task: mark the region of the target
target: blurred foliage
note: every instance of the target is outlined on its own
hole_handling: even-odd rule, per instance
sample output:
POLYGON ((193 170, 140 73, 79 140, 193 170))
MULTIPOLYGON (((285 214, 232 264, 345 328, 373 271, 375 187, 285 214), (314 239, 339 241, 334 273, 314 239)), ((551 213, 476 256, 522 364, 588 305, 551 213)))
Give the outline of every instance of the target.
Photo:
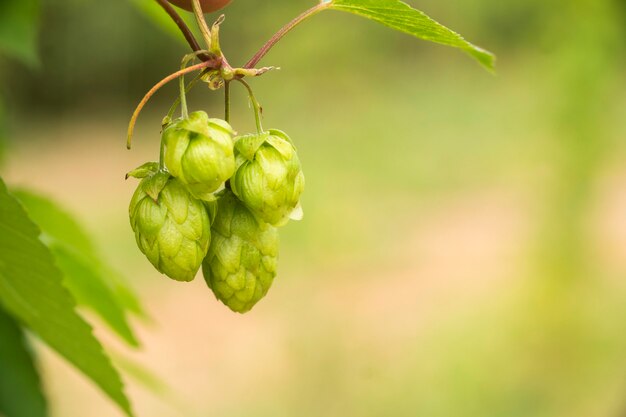
MULTIPOLYGON (((88 238, 69 215, 56 207, 52 202, 27 192, 21 192, 22 203, 27 202, 38 224, 34 223, 0 178, 0 228, 2 232, 0 242, 0 303, 5 310, 0 310, 0 332, 3 342, 0 351, 0 413, 8 417, 47 416, 45 400, 41 391, 38 373, 33 364, 32 353, 26 345, 24 329, 30 330, 102 388, 127 414, 131 415, 130 405, 124 392, 120 376, 109 360, 99 341, 92 333, 92 329, 76 311, 74 297, 100 314, 105 321, 133 346, 138 344, 126 320, 124 302, 129 304, 128 310, 141 312, 129 289, 123 289, 119 282, 109 285, 103 275, 106 269, 95 254, 88 238), (40 237, 39 224, 52 234, 40 237), (53 253, 45 243, 54 244, 53 253)), ((13 70, 21 73, 24 63, 32 70, 38 67, 38 37, 40 9, 38 0, 0 1, 0 52, 3 65, 0 69, 3 86, 13 86, 13 73, 4 66, 6 57, 16 59, 13 70)), ((5 109, 0 105, 0 158, 4 151, 6 132, 5 109)), ((9 95, 3 89, 2 96, 9 95)))
POLYGON ((19 203, 8 191, 4 183, 0 178, 0 270, 0 302, 7 312, 18 320, 95 382, 114 401, 129 415, 132 415, 129 402, 123 390, 123 385, 120 376, 106 355, 99 341, 92 333, 92 329, 76 311, 74 300, 62 283, 62 276, 49 249, 39 239, 40 229, 32 221, 19 203))
POLYGON ((41 391, 41 383, 34 362, 33 356, 25 336, 24 331, 19 324, 0 307, 0 349, 0 365, 3 375, 11 375, 10 379, 5 377, 0 378, 0 414, 15 417, 45 417, 47 413, 46 401, 41 391))
MULTIPOLYGON (((173 72, 177 67, 183 52, 179 35, 172 36, 173 30, 165 14, 155 3, 144 0, 102 3, 76 0, 61 3, 43 0, 43 10, 41 44, 41 59, 46 70, 39 73, 25 73, 17 68, 10 69, 5 76, 10 77, 13 85, 10 100, 34 111, 58 112, 65 108, 75 108, 78 103, 88 102, 93 105, 118 99, 131 103, 167 72, 173 72), (167 30, 155 30, 154 21, 167 30), (115 31, 105 22, 115 21, 115 31), (146 19, 144 12, 151 18, 146 19)), ((227 9, 228 18, 222 29, 224 48, 231 63, 244 62, 282 23, 289 20, 312 3, 307 0, 292 2, 280 0, 271 4, 256 4, 251 8, 244 2, 236 2, 227 9)), ((399 35, 385 29, 376 31, 385 35, 375 42, 382 45, 399 35)), ((311 63, 309 54, 292 55, 293 60, 311 63)), ((365 22, 360 25, 360 32, 366 34, 373 24, 365 22)), ((399 51, 381 49, 378 53, 393 56, 399 51)), ((180 11, 187 21, 192 21, 188 12, 180 11)), ((327 12, 314 19, 328 19, 327 12)), ((416 43, 411 39, 400 42, 416 43)), ((326 41, 320 38, 320 46, 326 41)), ((367 36, 371 40, 377 37, 367 36)), ((361 43, 367 38, 361 37, 361 43)))
MULTIPOLYGON (((13 58, 33 68, 37 67, 39 63, 37 51, 37 41, 38 27, 37 22, 39 15, 39 0, 26 0, 22 1, 0 1, 0 65, 6 57, 13 58)), ((6 126, 3 90, 0 90, 0 162, 1 164, 6 142, 6 126)), ((0 66, 0 76, 2 76, 2 67, 0 66)))
POLYGON ((129 288, 121 289, 121 297, 119 287, 125 287, 115 279, 115 275, 102 259, 88 235, 71 215, 49 199, 25 190, 17 190, 12 193, 25 208, 32 220, 36 222, 43 232, 42 238, 55 256, 58 266, 63 273, 65 284, 79 304, 92 309, 120 336, 132 346, 138 346, 138 342, 128 322, 127 313, 137 310, 141 315, 141 306, 129 288))
POLYGON ((39 16, 39 0, 28 0, 12 1, 4 0, 0 2, 0 54, 16 58, 33 67, 38 65, 37 41, 38 29, 37 20, 39 16))
POLYGON ((0 95, 0 167, 3 161, 5 150, 7 139, 7 128, 5 118, 6 118, 5 113, 4 104, 0 95))
MULTIPOLYGON (((624 278, 597 260, 599 248, 588 230, 603 174, 626 161, 626 121, 622 115, 626 104, 626 2, 619 0, 508 0, 460 1, 410 0, 412 4, 498 54, 500 75, 491 78, 448 49, 422 43, 369 22, 336 13, 321 15, 294 31, 263 62, 284 68, 252 83, 265 108, 266 126, 286 129, 298 145, 308 180, 304 201, 305 221, 285 228, 282 259, 286 264, 277 286, 292 287, 296 302, 271 309, 270 314, 294 320, 286 341, 292 368, 284 384, 267 384, 266 398, 244 395, 221 411, 223 416, 382 416, 456 416, 621 417, 626 406, 626 342, 624 278), (364 269, 395 264, 397 245, 419 219, 421 206, 458 191, 479 192, 494 186, 529 195, 529 242, 518 242, 524 255, 516 277, 478 306, 451 308, 444 317, 433 313, 418 317, 381 316, 402 329, 402 345, 387 356, 376 351, 348 321, 314 305, 307 286, 341 286, 340 278, 360 288, 364 279, 330 273, 350 261, 364 269), (303 274, 317 285, 294 281, 303 274), (421 334, 413 327, 418 320, 425 322, 421 334)), ((124 124, 132 107, 152 84, 177 68, 186 46, 158 29, 127 2, 49 1, 44 2, 42 73, 34 73, 12 62, 0 71, 11 84, 7 96, 16 125, 37 113, 48 115, 100 118, 104 113, 120 113, 117 139, 122 149, 124 124)), ((231 63, 242 63, 284 22, 311 5, 312 1, 249 2, 234 0, 223 26, 223 44, 231 63)), ((132 261, 132 242, 126 218, 117 212, 118 220, 99 231, 109 254, 132 261)), ((254 125, 242 91, 234 90, 235 116, 240 132, 254 125)), ((158 122, 175 96, 175 86, 159 95, 145 118, 158 122)), ((208 95, 201 89, 190 99, 196 105, 221 115, 221 95, 208 95)), ((239 392, 241 381, 218 383, 220 393, 239 392)), ((227 370, 242 361, 238 350, 224 366, 227 370)), ((151 128, 139 142, 154 137, 159 128, 151 128)), ((373 310, 385 293, 372 296, 373 310)), ((45 136, 36 138, 52 152, 45 136)), ((434 301, 445 305, 448 294, 434 301)), ((388 277, 380 275, 381 288, 388 277)))

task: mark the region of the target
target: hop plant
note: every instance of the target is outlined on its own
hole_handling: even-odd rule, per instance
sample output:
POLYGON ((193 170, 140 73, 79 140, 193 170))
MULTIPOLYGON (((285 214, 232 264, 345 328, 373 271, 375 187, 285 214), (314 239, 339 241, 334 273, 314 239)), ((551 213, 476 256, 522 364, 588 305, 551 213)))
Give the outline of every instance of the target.
POLYGON ((296 150, 291 140, 284 132, 277 130, 270 130, 264 133, 241 136, 235 140, 235 152, 237 169, 230 183, 234 193, 247 207, 263 221, 275 226, 284 225, 290 218, 299 220, 302 216, 299 200, 304 188, 304 177, 296 150))
POLYGON ((212 226, 213 239, 203 265, 203 272, 206 282, 218 299, 235 312, 244 313, 250 310, 260 300, 264 297, 272 284, 276 274, 279 245, 279 238, 277 229, 270 225, 259 221, 236 197, 230 190, 226 189, 218 194, 216 216, 212 226))
POLYGON ((148 163, 126 175, 142 179, 133 196, 129 207, 130 221, 139 248, 158 271, 177 281, 191 282, 197 273, 206 254, 210 243, 210 223, 207 211, 202 201, 195 198, 190 194, 181 182, 166 172, 159 170, 157 163, 148 163))
POLYGON ((231 177, 235 169, 235 161, 233 151, 233 128, 226 122, 219 119, 212 119, 203 111, 192 112, 188 117, 175 120, 164 129, 162 139, 166 147, 164 158, 165 164, 171 174, 182 182, 196 198, 207 200, 212 199, 212 194, 227 180, 231 177))

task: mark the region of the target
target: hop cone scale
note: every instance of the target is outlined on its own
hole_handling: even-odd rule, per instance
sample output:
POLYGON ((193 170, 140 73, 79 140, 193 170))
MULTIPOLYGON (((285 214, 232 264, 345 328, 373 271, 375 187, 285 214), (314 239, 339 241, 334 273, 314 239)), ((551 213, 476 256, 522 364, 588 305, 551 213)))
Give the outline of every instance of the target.
POLYGON ((146 164, 128 175, 143 178, 132 198, 129 209, 130 221, 139 248, 158 271, 177 281, 192 281, 197 273, 210 244, 210 221, 203 203, 191 195, 180 181, 163 171, 157 171, 157 164, 146 164))
POLYGON ((259 221, 236 197, 230 190, 226 189, 218 194, 217 211, 212 227, 212 241, 207 255, 203 263, 203 272, 206 282, 218 299, 235 312, 244 313, 248 311, 266 295, 276 275, 279 245, 279 238, 277 229, 268 224, 259 221))
POLYGON ((291 218, 297 219, 301 218, 301 212, 299 206, 299 200, 304 188, 304 177, 296 151, 290 139, 284 132, 277 130, 270 130, 261 134, 244 135, 236 139, 235 152, 237 169, 231 181, 232 190, 239 199, 256 215, 263 221, 275 226, 284 225, 291 218))
POLYGON ((171 174, 185 184, 191 193, 199 199, 208 200, 212 198, 211 193, 215 192, 223 183, 231 177, 235 169, 235 162, 233 150, 233 129, 228 123, 222 120, 209 118, 205 112, 199 111, 190 114, 188 118, 175 120, 164 129, 162 138, 166 147, 164 158, 165 164, 171 174))

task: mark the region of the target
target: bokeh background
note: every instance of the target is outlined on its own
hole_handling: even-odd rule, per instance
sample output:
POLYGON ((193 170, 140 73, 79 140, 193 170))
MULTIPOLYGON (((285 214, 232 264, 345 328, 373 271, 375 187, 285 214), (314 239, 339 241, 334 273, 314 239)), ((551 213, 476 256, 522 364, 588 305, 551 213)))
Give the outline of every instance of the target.
MULTIPOLYGON (((287 131, 298 145, 308 183, 304 198, 305 220, 283 228, 280 273, 268 297, 246 316, 235 315, 215 300, 200 276, 191 284, 174 283, 156 273, 136 248, 127 218, 127 205, 137 182, 124 180, 124 172, 158 156, 159 122, 177 95, 175 84, 162 90, 141 116, 132 153, 125 149, 125 128, 135 104, 154 83, 175 70, 188 47, 129 1, 44 0, 39 34, 41 66, 32 68, 6 59, 0 62, 5 137, 0 172, 10 185, 32 187, 62 203, 93 233, 101 250, 138 292, 152 320, 135 322, 143 347, 130 352, 99 326, 97 330, 121 365, 138 415, 156 417, 401 416, 484 417, 624 417, 626 410, 626 2, 618 0, 409 1, 413 5, 498 55, 498 75, 490 75, 461 52, 415 39, 353 16, 327 11, 295 30, 262 63, 283 68, 251 81, 265 111, 265 125, 287 131)), ((223 47, 231 63, 243 63, 282 24, 312 4, 313 0, 233 1, 222 29, 223 47)), ((42 346, 41 366, 53 413, 57 417, 120 416, 120 412, 75 370, 42 346)), ((251 131, 255 123, 244 92, 234 85, 233 123, 239 132, 251 131)), ((190 97, 190 107, 222 116, 222 95, 199 86, 190 97)))

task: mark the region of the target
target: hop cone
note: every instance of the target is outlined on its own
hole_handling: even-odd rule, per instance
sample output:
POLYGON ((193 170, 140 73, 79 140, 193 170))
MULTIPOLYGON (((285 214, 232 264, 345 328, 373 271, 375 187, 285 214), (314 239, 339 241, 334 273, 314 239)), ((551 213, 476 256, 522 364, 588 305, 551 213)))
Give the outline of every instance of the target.
POLYGON ((208 285, 213 291, 217 298, 235 312, 244 313, 248 311, 261 299, 265 296, 271 285, 276 274, 279 243, 278 230, 270 225, 260 222, 256 218, 228 189, 219 193, 217 204, 217 213, 212 226, 213 239, 203 265, 203 274, 208 285))
POLYGON ((304 177, 296 151, 289 137, 284 133, 278 130, 270 130, 261 134, 243 136, 236 139, 235 150, 237 169, 231 181, 232 190, 247 207, 262 220, 276 227, 285 224, 290 218, 297 219, 301 218, 301 211, 299 205, 300 196, 304 188, 304 177))
POLYGON ((215 191, 228 179, 232 176, 235 168, 235 161, 233 153, 233 130, 227 122, 217 119, 210 119, 205 112, 199 111, 190 114, 188 118, 175 120, 164 129, 163 138, 166 148, 164 158, 165 164, 171 174, 187 186, 189 190, 195 197, 205 200, 211 199, 211 194, 215 191))
POLYGON ((204 205, 201 201, 191 196, 182 183, 165 172, 157 170, 156 164, 150 164, 131 172, 129 176, 143 178, 132 198, 129 210, 131 227, 135 233, 136 241, 140 249, 157 270, 175 280, 188 282, 194 279, 210 244, 210 221, 204 205))

